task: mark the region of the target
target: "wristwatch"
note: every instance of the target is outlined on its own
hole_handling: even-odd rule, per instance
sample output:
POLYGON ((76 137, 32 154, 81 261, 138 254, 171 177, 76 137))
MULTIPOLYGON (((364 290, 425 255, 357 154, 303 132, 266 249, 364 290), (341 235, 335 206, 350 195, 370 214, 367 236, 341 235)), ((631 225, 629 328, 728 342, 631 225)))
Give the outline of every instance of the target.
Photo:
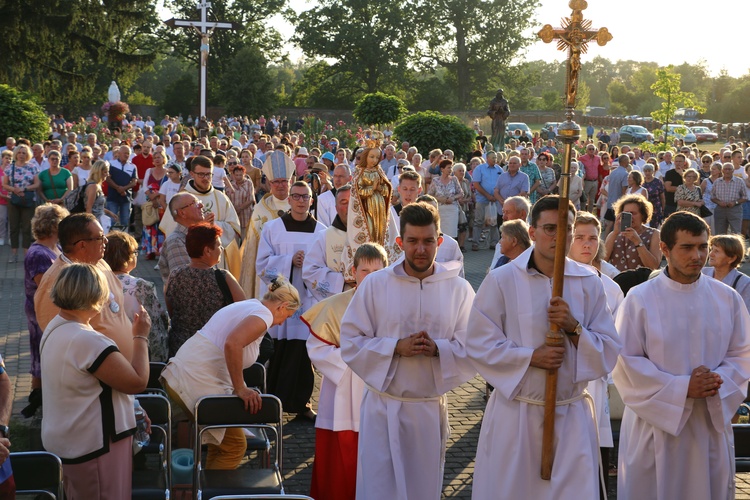
POLYGON ((2 437, 7 438, 9 438, 9 427, 5 425, 0 425, 0 434, 2 434, 2 437))
POLYGON ((644 246, 643 242, 639 243, 639 244, 635 246, 635 248, 639 248, 644 246))
POLYGON ((579 321, 576 326, 572 332, 566 331, 565 332, 566 336, 573 337, 581 335, 582 331, 582 327, 579 321))

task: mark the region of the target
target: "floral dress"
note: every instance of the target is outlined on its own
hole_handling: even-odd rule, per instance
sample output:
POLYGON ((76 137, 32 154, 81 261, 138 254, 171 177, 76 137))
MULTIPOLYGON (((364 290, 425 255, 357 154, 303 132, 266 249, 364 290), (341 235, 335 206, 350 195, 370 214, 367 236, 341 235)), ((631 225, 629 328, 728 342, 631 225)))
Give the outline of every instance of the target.
MULTIPOLYGON (((536 181, 540 181, 540 185, 542 185, 541 181, 542 179, 541 174, 537 165, 530 162, 526 165, 520 167, 520 171, 526 173, 529 177, 529 187, 533 186, 536 181)), ((536 190, 532 193, 530 193, 529 198, 531 204, 533 205, 537 200, 540 197, 536 190)))
POLYGON ((661 196, 665 191, 663 182, 659 178, 655 178, 651 181, 642 183, 642 187, 646 189, 648 193, 648 201, 653 205, 653 214, 649 224, 652 227, 657 228, 660 226, 663 219, 663 207, 661 201, 661 196))
POLYGON ((144 307, 151 320, 151 329, 149 337, 149 357, 151 361, 167 362, 168 358, 167 338, 169 325, 169 316, 162 306, 157 297, 155 285, 147 280, 122 273, 117 275, 123 287, 125 312, 132 322, 135 314, 140 310, 140 306, 144 307))
POLYGON ((194 268, 189 266, 184 266, 174 270, 170 275, 165 293, 165 299, 171 308, 171 325, 168 336, 169 357, 173 357, 184 343, 206 324, 213 314, 226 305, 224 297, 215 277, 215 268, 203 269, 194 268))
MULTIPOLYGON (((143 230, 141 246, 141 251, 147 255, 152 254, 159 255, 164 242, 165 236, 159 229, 159 221, 153 225, 148 226, 144 226, 143 230)), ((154 178, 151 169, 147 173, 148 177, 147 188, 149 188, 156 193, 159 193, 161 184, 166 175, 165 173, 160 179, 154 178)), ((159 208, 160 219, 163 215, 163 209, 159 208)))

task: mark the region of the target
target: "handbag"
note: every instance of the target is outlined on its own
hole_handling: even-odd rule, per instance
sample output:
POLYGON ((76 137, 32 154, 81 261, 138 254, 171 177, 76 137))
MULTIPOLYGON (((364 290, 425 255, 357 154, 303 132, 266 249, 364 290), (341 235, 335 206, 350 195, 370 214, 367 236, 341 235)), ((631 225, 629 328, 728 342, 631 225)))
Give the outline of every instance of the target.
POLYGON ((149 201, 142 205, 142 222, 144 226, 152 226, 160 221, 158 208, 154 204, 154 202, 149 201))
MULTIPOLYGON (((20 208, 30 208, 35 206, 35 193, 32 191, 24 191, 23 196, 20 196, 14 193, 11 193, 11 204, 20 208)), ((15 180, 15 162, 12 166, 11 180, 14 186, 15 180)))
MULTIPOLYGON (((713 213, 709 208, 705 206, 705 202, 699 209, 700 217, 704 218, 709 217, 713 215, 713 213)), ((701 188, 698 188, 698 189, 701 199, 703 198, 701 188)))
POLYGON ((225 306, 234 303, 234 300, 228 285, 224 272, 220 269, 215 269, 215 278, 224 298, 225 306))

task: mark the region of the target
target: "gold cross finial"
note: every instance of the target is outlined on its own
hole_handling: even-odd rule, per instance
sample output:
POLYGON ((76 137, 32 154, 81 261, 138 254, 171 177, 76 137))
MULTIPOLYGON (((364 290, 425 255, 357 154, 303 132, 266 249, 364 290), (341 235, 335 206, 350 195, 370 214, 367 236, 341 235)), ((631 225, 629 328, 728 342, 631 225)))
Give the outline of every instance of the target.
POLYGON ((537 35, 547 44, 557 39, 558 50, 568 50, 568 66, 566 88, 566 107, 574 109, 578 87, 578 78, 581 64, 580 59, 581 54, 586 53, 589 42, 595 39, 598 45, 603 46, 613 38, 607 28, 601 28, 596 31, 591 29, 592 21, 583 19, 582 11, 588 7, 586 0, 570 0, 569 5, 572 10, 571 16, 561 20, 562 27, 557 29, 548 24, 544 25, 537 35))

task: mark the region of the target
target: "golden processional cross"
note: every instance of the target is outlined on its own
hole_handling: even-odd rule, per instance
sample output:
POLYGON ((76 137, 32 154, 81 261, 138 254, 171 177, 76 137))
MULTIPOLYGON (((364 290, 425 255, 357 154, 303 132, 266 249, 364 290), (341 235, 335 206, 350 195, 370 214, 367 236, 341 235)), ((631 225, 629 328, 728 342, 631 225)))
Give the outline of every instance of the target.
MULTIPOLYGON (((568 233, 569 180, 573 144, 580 139, 580 128, 573 120, 578 88, 578 80, 581 67, 580 56, 586 53, 588 43, 595 39, 601 47, 613 38, 606 27, 595 31, 591 29, 592 21, 584 20, 582 12, 588 6, 586 0, 571 0, 568 5, 572 10, 571 16, 562 20, 562 27, 557 29, 548 24, 543 26, 538 35, 546 44, 557 38, 558 50, 568 50, 568 58, 565 97, 567 119, 558 128, 558 134, 565 147, 561 176, 563 180, 558 210, 557 235, 564 235, 568 233)), ((549 480, 552 472, 557 380, 557 369, 547 370, 545 400, 541 475, 542 479, 549 480)), ((566 244, 557 244, 555 254, 552 297, 562 297, 566 247, 566 244)), ((565 336, 559 325, 551 323, 545 343, 550 346, 563 346, 565 336)))

